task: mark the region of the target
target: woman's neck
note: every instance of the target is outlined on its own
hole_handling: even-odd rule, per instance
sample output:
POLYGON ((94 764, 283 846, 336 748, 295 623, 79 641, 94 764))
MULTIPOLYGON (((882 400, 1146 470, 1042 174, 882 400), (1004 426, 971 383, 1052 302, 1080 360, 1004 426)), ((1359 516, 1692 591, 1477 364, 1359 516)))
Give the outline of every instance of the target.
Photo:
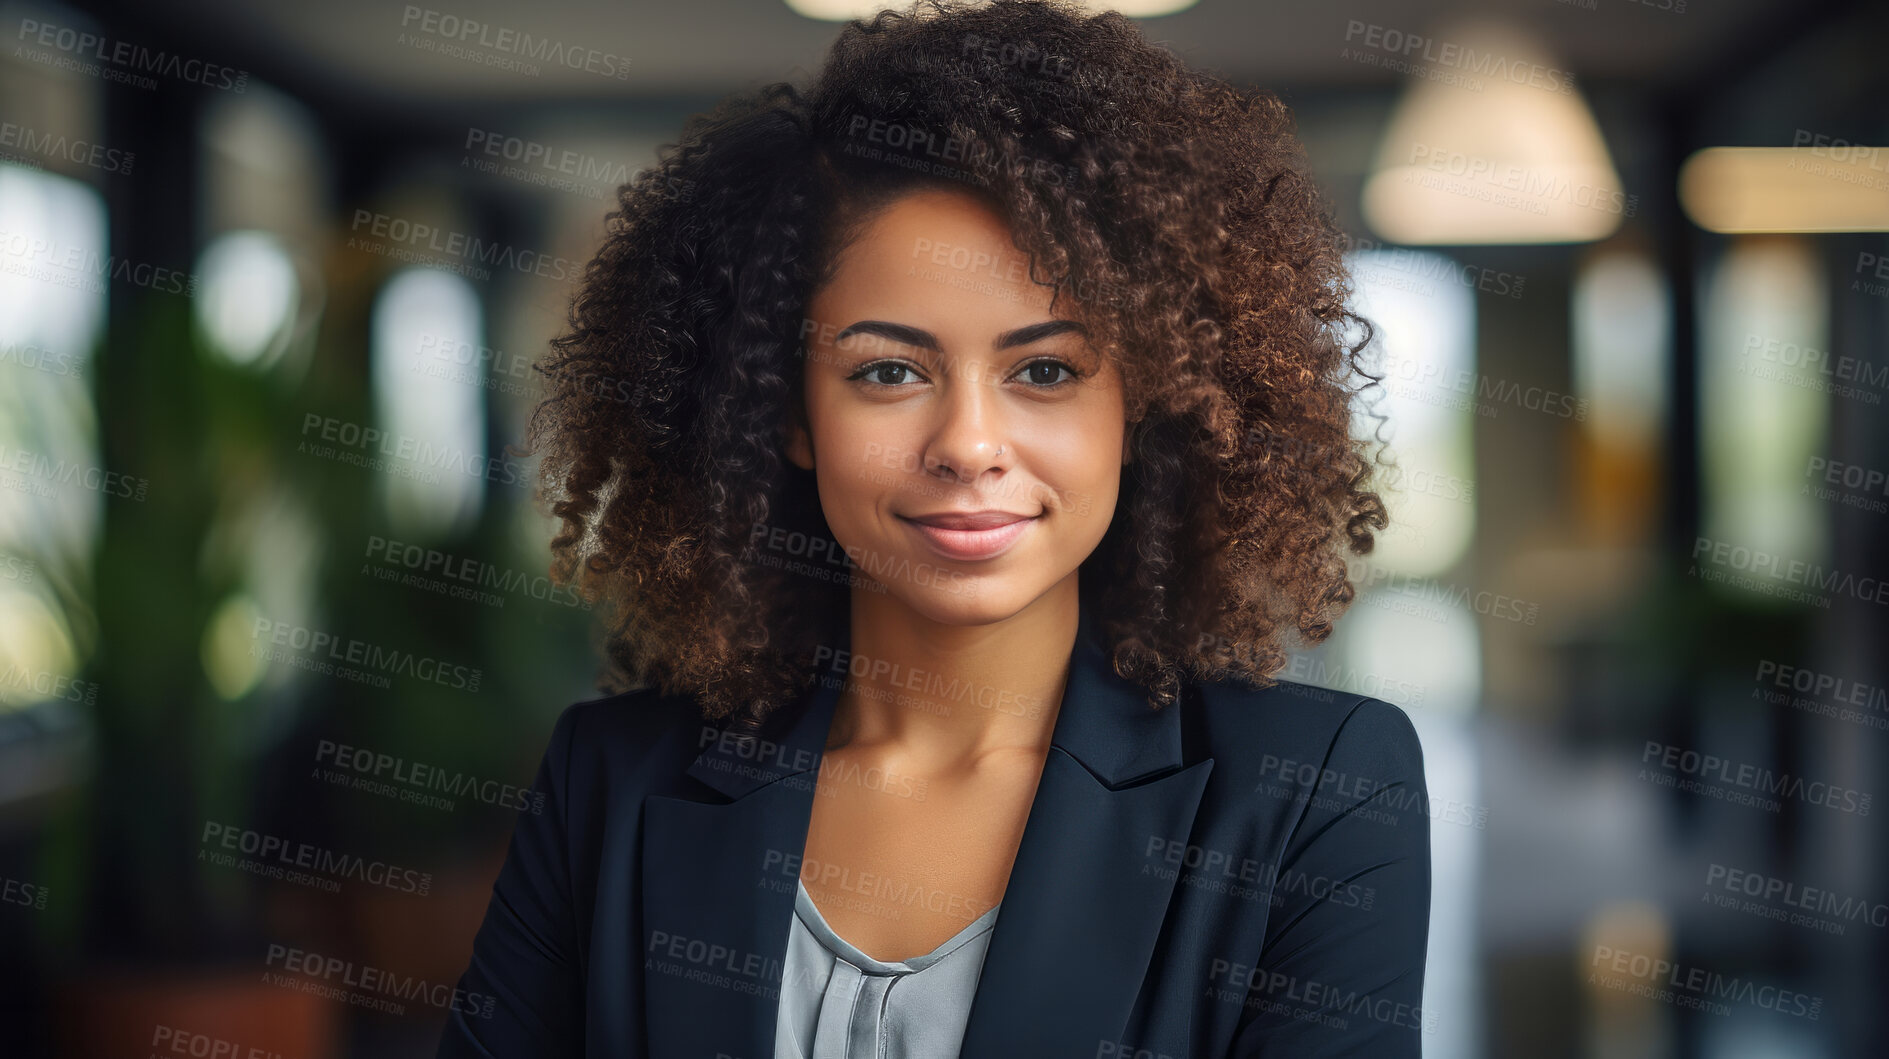
POLYGON ((846 682, 837 702, 827 749, 899 761, 911 769, 939 774, 972 768, 993 755, 1046 753, 1060 706, 1080 620, 1075 575, 1071 575, 1018 613, 997 623, 978 625, 945 625, 919 614, 889 594, 854 590, 851 602, 851 633, 846 682))

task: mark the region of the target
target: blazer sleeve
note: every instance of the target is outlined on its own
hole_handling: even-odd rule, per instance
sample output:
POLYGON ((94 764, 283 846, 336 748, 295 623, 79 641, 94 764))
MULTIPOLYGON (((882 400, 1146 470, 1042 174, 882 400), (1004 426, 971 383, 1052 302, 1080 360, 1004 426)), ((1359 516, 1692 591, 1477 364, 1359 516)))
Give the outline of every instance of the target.
POLYGON ((1304 798, 1302 815, 1281 856, 1265 941, 1246 989, 1245 1006, 1229 1052, 1233 1059, 1322 1059, 1354 1056, 1375 1059, 1416 1059, 1421 1055, 1422 997, 1431 892, 1430 819, 1421 748, 1415 729, 1401 709, 1380 700, 1365 697, 1338 728, 1318 777, 1293 793, 1304 798))
POLYGON ((533 787, 546 796, 541 813, 520 812, 482 924, 475 938, 470 964, 458 985, 468 1003, 453 1005, 437 1053, 437 1059, 562 1059, 581 1056, 584 1044, 583 969, 580 965, 568 838, 570 749, 577 708, 567 708, 555 725, 533 787))

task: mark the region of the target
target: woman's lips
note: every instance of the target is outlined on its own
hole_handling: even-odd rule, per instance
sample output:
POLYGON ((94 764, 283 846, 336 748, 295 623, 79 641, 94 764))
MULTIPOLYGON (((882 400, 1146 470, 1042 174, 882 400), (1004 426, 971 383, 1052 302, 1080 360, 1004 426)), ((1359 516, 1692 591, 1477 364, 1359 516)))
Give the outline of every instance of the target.
POLYGON ((999 526, 978 530, 943 528, 906 519, 901 516, 901 520, 914 529, 933 549, 945 558, 960 561, 973 561, 994 558, 1006 551, 1040 517, 1020 517, 1015 521, 999 526))

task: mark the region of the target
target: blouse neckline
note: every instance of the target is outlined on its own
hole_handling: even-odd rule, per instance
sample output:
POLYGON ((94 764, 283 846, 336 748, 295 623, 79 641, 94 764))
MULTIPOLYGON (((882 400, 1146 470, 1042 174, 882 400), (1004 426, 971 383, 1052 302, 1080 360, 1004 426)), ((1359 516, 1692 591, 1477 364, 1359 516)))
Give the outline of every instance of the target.
POLYGON ((796 911, 803 924, 835 955, 865 972, 883 975, 903 975, 922 971, 992 927, 1002 901, 985 912, 952 937, 928 953, 895 962, 881 961, 869 956, 837 934, 818 909, 803 882, 797 880, 796 911))

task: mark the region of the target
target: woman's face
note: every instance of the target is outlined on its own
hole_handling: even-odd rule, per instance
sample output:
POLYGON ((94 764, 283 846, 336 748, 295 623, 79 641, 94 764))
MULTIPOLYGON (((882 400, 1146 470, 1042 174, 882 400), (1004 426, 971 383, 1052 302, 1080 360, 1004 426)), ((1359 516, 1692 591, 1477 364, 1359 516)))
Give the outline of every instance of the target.
POLYGON ((1016 614, 1076 571, 1103 538, 1116 507, 1122 467, 1128 454, 1120 371, 1090 345, 1075 321, 1049 312, 1052 290, 1028 279, 1028 257, 1015 250, 1000 215, 966 192, 924 190, 907 194, 882 211, 839 259, 835 276, 810 299, 803 329, 805 411, 810 430, 789 426, 788 455, 802 469, 814 470, 825 519, 859 571, 929 619, 945 624, 988 624, 1016 614), (980 513, 990 528, 954 528, 952 517, 980 513))

